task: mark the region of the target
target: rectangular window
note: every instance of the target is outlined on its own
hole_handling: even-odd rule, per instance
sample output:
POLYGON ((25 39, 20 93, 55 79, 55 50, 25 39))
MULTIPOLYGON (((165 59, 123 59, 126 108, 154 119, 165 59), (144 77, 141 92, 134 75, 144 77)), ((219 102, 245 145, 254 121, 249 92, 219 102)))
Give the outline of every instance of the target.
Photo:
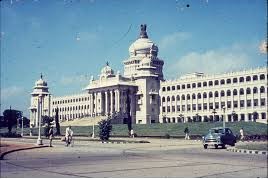
POLYGON ((236 108, 238 107, 238 101, 234 101, 233 103, 235 104, 233 104, 235 109, 236 108))
POLYGON ((172 106, 172 112, 175 112, 175 106, 172 106))
POLYGON ((227 101, 227 108, 231 108, 231 101, 227 101))
POLYGON ((170 106, 167 107, 167 111, 169 114, 170 110, 170 106))
POLYGON ((201 87, 201 83, 199 81, 198 86, 198 88, 201 87))
POLYGON ((180 105, 177 105, 177 111, 180 111, 180 105))
POLYGON ((254 99, 254 106, 258 106, 258 99, 254 99))
POLYGON ((198 105, 198 110, 201 110, 202 107, 201 106, 203 105, 199 104, 198 105))
POLYGON ((219 102, 215 102, 215 109, 219 109, 219 102))
POLYGON ((265 99, 265 98, 261 98, 261 106, 265 106, 265 102, 266 104, 265 99))
POLYGON ((182 105, 182 111, 185 111, 185 105, 182 105))
POLYGON ((209 103, 209 109, 213 109, 213 103, 209 103))
POLYGON ((162 112, 166 112, 165 107, 162 107, 162 112))
POLYGON ((196 104, 192 104, 192 109, 195 110, 196 110, 196 104))
POLYGON ((244 100, 240 100, 240 107, 244 107, 244 100))
POLYGON ((190 111, 191 109, 191 107, 188 103, 187 107, 187 111, 190 111))
POLYGON ((203 109, 206 110, 207 110, 207 103, 204 103, 203 105, 203 109))
POLYGON ((251 100, 247 100, 247 107, 251 107, 251 100))
POLYGON ((221 108, 225 106, 225 102, 221 102, 221 108))

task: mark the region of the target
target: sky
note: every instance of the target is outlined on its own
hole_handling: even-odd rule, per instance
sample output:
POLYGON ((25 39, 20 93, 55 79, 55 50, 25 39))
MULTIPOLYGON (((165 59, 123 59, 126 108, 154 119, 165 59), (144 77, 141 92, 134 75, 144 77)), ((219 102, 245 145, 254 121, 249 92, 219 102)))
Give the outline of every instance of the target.
POLYGON ((267 49, 263 48, 267 38, 267 4, 266 0, 134 0, 1 0, 1 40, 1 113, 11 105, 13 109, 21 110, 25 116, 29 117, 30 97, 35 81, 39 79, 41 73, 48 84, 50 93, 54 96, 61 96, 82 93, 82 89, 88 85, 91 75, 97 78, 107 61, 114 70, 123 74, 123 61, 129 57, 128 47, 138 38, 141 24, 147 24, 147 32, 149 37, 159 48, 158 57, 164 60, 164 79, 173 80, 186 73, 201 72, 209 74, 216 74, 266 66, 267 62, 267 49))

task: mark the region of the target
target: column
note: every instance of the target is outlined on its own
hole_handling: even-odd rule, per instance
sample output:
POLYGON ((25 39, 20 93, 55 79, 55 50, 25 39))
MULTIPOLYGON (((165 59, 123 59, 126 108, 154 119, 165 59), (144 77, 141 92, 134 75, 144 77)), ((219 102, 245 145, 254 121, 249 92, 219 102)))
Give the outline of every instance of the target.
POLYGON ((99 110, 101 117, 103 113, 103 103, 102 96, 102 92, 99 93, 100 105, 100 112, 99 110))
POLYGON ((114 109, 112 108, 114 108, 113 99, 114 101, 113 90, 111 90, 110 93, 110 114, 112 115, 114 113, 114 109))
POLYGON ((117 95, 118 93, 117 97, 118 96, 117 101, 117 105, 118 109, 117 107, 118 112, 120 112, 120 90, 118 88, 117 95))
POLYGON ((105 91, 105 111, 107 117, 108 115, 108 93, 109 92, 105 91))

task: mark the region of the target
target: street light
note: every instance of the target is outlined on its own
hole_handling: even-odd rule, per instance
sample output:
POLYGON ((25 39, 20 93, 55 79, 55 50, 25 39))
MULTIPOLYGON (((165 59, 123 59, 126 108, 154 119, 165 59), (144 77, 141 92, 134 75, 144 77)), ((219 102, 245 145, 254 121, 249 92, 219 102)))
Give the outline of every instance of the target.
POLYGON ((95 138, 95 133, 94 130, 95 132, 94 127, 95 123, 94 125, 95 121, 95 114, 93 112, 93 127, 92 138, 95 138))
POLYGON ((222 120, 223 118, 223 122, 224 134, 225 132, 225 108, 226 110, 225 106, 222 107, 223 111, 223 115, 222 120))
POLYGON ((41 137, 41 124, 42 110, 42 95, 40 94, 38 98, 38 104, 39 112, 38 116, 39 120, 39 132, 37 141, 37 145, 43 145, 41 137))
POLYGON ((23 115, 21 119, 22 119, 22 121, 21 134, 22 138, 23 136, 23 115))

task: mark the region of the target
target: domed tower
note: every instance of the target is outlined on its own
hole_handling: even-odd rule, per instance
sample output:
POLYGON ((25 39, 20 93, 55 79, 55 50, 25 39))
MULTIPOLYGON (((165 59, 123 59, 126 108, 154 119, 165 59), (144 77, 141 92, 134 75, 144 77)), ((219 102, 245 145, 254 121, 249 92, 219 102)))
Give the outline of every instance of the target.
POLYGON ((138 86, 136 115, 136 123, 155 123, 159 122, 159 113, 160 99, 159 95, 160 85, 160 81, 163 80, 163 76, 162 69, 164 64, 163 60, 158 58, 158 47, 153 41, 149 39, 146 29, 146 24, 141 25, 141 29, 139 38, 135 42, 130 45, 129 50, 129 57, 124 63, 124 76, 134 79, 137 86, 138 86))
POLYGON ((46 116, 44 115, 50 116, 50 106, 51 96, 48 90, 48 86, 46 81, 43 80, 43 76, 42 73, 40 79, 35 82, 35 85, 31 94, 31 105, 29 109, 30 111, 30 125, 34 127, 37 127, 39 123, 39 118, 42 116, 46 116))

